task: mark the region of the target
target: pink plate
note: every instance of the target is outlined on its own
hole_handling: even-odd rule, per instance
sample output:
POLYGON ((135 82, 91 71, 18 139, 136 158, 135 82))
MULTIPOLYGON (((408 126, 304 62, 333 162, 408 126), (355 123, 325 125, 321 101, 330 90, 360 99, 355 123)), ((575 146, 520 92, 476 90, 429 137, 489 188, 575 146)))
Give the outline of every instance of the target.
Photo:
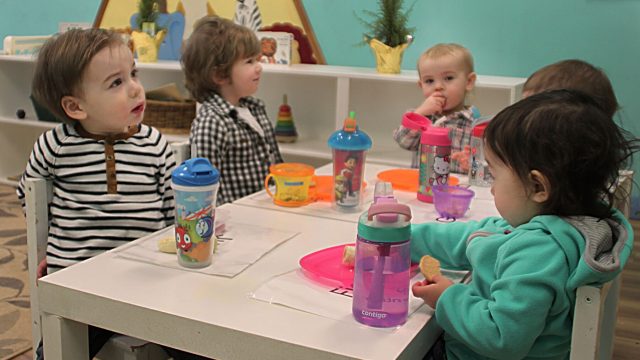
POLYGON ((354 268, 343 264, 342 262, 343 248, 348 245, 355 245, 353 243, 349 244, 344 244, 320 250, 305 256, 300 259, 299 263, 305 275, 314 280, 332 286, 340 285, 351 288, 353 284, 354 268))
MULTIPOLYGON (((343 248, 349 245, 356 245, 353 243, 348 244, 344 244, 320 250, 309 254, 301 258, 299 262, 304 274, 311 279, 330 286, 341 286, 353 288, 354 268, 342 263, 343 248)), ((418 268, 418 264, 411 264, 411 273, 414 274, 418 268)))

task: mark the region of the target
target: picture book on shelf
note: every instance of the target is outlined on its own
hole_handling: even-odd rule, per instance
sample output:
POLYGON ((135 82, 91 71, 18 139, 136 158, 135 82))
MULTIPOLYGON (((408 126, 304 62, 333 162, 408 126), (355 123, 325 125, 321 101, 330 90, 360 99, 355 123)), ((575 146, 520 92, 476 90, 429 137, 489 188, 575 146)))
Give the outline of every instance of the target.
POLYGON ((258 38, 261 44, 261 51, 260 62, 267 64, 291 64, 291 51, 293 38, 293 34, 286 32, 258 31, 260 32, 256 32, 258 38))

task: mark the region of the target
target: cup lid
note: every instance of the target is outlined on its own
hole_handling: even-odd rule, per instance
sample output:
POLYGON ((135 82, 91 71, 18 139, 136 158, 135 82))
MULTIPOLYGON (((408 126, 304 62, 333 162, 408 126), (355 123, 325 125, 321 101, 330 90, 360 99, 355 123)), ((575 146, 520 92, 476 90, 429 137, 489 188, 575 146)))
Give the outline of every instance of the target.
POLYGON ((212 165, 208 159, 204 158, 192 158, 185 161, 174 169, 172 173, 172 182, 177 185, 186 186, 203 186, 212 185, 218 183, 220 176, 219 171, 214 167, 212 165))
POLYGON ((275 175, 286 176, 299 177, 312 176, 316 170, 311 166, 306 164, 300 163, 278 163, 270 166, 269 171, 275 175))
POLYGON ((424 131, 431 126, 430 120, 426 117, 420 114, 410 111, 403 114, 402 125, 403 126, 409 129, 421 131, 424 131))
POLYGON ((435 127, 431 126, 426 129, 422 134, 420 143, 439 146, 451 146, 451 140, 449 137, 449 128, 439 127, 435 127))
POLYGON ((407 205, 395 203, 381 203, 379 204, 372 204, 369 209, 360 216, 358 224, 357 232, 359 236, 369 241, 383 243, 395 243, 407 241, 411 235, 411 210, 407 205), (389 214, 395 214, 399 215, 394 222, 379 222, 375 220, 375 216, 389 214))
POLYGON ((328 140, 328 144, 331 148, 341 150, 366 150, 370 149, 372 145, 372 139, 356 125, 355 131, 346 131, 342 129, 331 134, 328 140))
POLYGON ((476 125, 472 130, 472 136, 475 137, 482 137, 486 128, 487 127, 489 123, 487 122, 476 125))
POLYGON ((345 119, 343 128, 331 134, 328 140, 328 145, 334 149, 351 151, 354 150, 366 150, 372 147, 372 139, 356 125, 355 112, 351 111, 348 118, 345 119))

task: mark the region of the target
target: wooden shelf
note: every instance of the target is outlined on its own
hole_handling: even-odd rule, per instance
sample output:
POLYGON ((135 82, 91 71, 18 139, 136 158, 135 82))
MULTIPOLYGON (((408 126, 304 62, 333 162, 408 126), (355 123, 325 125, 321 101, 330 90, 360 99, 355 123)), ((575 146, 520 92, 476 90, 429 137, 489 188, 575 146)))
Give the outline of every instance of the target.
MULTIPOLYGON (((264 64, 259 92, 255 95, 265 102, 270 119, 275 123, 283 95, 287 94, 292 110, 293 119, 300 136, 298 142, 291 144, 279 144, 283 156, 316 164, 331 161, 331 151, 325 142, 330 134, 341 126, 349 111, 355 111, 359 127, 373 138, 373 147, 367 156, 369 161, 394 166, 408 166, 412 156, 410 152, 399 148, 392 138, 393 129, 398 126, 403 113, 423 100, 416 84, 418 77, 416 70, 404 70, 399 74, 392 75, 377 73, 374 68, 300 64, 287 66, 264 64)), ((0 145, 0 162, 14 161, 24 166, 33 143, 39 133, 56 125, 34 120, 36 116, 29 99, 31 79, 35 63, 33 57, 26 55, 0 55, 0 122, 5 143, 0 145), (18 109, 24 109, 28 119, 20 120, 14 116, 18 109), (23 143, 30 144, 26 150, 23 143)), ((525 78, 517 78, 479 75, 475 89, 470 99, 483 115, 494 114, 520 98, 525 78)), ((181 65, 178 61, 160 61, 156 63, 138 63, 140 79, 147 90, 173 82, 186 93, 181 65)), ((0 166, 0 179, 18 166, 0 166)), ((170 141, 188 141, 188 135, 168 135, 170 141)))

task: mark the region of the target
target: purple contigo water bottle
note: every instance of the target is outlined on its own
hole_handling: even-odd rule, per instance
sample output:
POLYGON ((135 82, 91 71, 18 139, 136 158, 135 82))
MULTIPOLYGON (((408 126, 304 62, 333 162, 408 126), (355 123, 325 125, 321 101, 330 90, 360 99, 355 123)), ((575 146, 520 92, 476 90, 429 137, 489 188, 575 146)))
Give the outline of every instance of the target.
POLYGON ((356 248, 352 311, 354 317, 358 322, 375 327, 391 327, 400 325, 406 322, 408 316, 410 272, 410 229, 411 209, 406 205, 386 200, 371 205, 368 211, 363 213, 359 218, 356 248))

